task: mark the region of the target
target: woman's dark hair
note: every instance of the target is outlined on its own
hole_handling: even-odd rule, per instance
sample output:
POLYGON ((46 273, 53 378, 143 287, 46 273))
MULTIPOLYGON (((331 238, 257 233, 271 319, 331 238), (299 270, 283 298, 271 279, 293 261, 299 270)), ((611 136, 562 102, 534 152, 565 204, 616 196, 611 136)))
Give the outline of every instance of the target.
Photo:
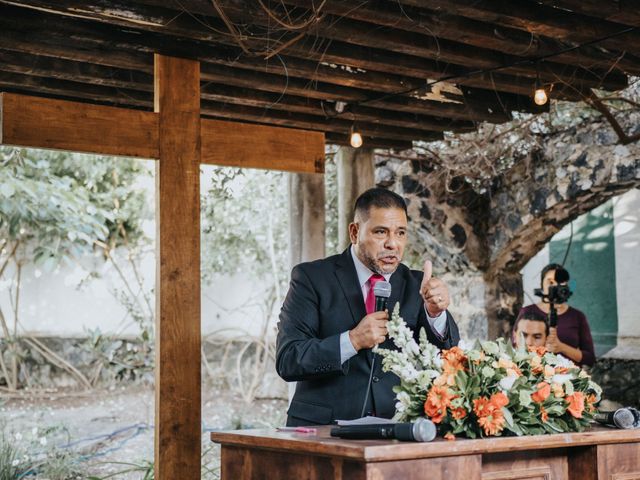
POLYGON ((380 188, 372 188, 360 194, 355 203, 354 214, 360 214, 364 219, 368 218, 368 214, 371 207, 382 208, 395 208, 403 210, 407 215, 407 207, 403 198, 396 193, 386 189, 380 188))
POLYGON ((568 282, 568 281, 570 277, 569 273, 562 265, 555 263, 551 263, 544 267, 541 272, 540 284, 542 288, 542 286, 543 282, 546 275, 549 271, 556 271, 561 270, 565 272, 566 272, 566 280, 561 281, 563 282, 557 282, 560 283, 568 282))

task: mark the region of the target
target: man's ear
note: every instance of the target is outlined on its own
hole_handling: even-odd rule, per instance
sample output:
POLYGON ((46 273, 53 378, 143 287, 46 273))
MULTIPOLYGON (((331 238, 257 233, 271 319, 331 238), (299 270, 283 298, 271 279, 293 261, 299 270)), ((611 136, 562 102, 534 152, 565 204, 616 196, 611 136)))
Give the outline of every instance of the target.
POLYGON ((348 227, 350 240, 353 245, 357 244, 358 235, 359 229, 359 224, 355 222, 351 222, 348 227))

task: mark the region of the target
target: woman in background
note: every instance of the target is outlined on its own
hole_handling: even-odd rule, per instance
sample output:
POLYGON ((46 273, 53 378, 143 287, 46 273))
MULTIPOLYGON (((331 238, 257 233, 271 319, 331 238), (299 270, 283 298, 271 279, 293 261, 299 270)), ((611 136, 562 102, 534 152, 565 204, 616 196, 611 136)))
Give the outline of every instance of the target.
MULTIPOLYGON (((582 366, 592 366, 595 361, 595 355, 593 342, 589 325, 586 317, 583 312, 570 306, 566 302, 555 304, 557 315, 557 327, 551 327, 547 339, 546 346, 549 351, 560 354, 571 360, 575 363, 582 366)), ((541 271, 541 286, 544 294, 548 295, 550 286, 558 285, 556 278, 556 272, 560 270, 564 271, 567 275, 561 275, 561 285, 567 285, 569 278, 569 274, 560 264, 549 264, 541 271)), ((520 310, 519 316, 532 313, 542 314, 548 316, 551 307, 544 297, 540 302, 524 307, 520 310)))

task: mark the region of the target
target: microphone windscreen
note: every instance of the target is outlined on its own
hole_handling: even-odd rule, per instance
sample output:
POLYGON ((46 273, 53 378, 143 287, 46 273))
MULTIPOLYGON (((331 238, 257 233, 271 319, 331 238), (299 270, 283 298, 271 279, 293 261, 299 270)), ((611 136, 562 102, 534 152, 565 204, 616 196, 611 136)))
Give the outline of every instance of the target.
POLYGON ((399 440, 410 441, 427 442, 433 440, 436 436, 437 432, 435 424, 431 421, 425 418, 419 418, 413 423, 397 423, 394 427, 395 438, 399 440))
POLYGON ((374 292, 374 296, 378 297, 382 297, 389 298, 391 294, 391 284, 386 281, 378 281, 374 286, 373 290, 374 292))
POLYGON ((560 284, 568 282, 570 278, 569 272, 566 269, 562 268, 558 268, 555 272, 555 279, 556 283, 560 284))
POLYGON ((613 416, 613 421, 615 425, 619 428, 626 429, 634 428, 635 418, 634 414, 629 409, 621 408, 616 410, 613 416))

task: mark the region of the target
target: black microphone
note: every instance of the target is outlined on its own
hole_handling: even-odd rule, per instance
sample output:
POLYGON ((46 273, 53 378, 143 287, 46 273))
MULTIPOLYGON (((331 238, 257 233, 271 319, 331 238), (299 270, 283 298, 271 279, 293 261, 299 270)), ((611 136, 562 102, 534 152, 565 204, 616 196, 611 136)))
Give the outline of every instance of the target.
POLYGON ((408 423, 357 425, 350 425, 331 428, 331 436, 349 439, 394 439, 406 441, 430 442, 436 437, 436 427, 434 423, 425 418, 419 418, 413 423, 408 423))
MULTIPOLYGON (((391 285, 389 282, 381 280, 374 284, 373 292, 375 297, 375 312, 387 310, 387 301, 391 294, 391 285)), ((365 412, 371 388, 371 384, 375 367, 375 354, 372 360, 369 378, 360 416, 363 417, 365 412)))
POLYGON ((614 411, 604 412, 599 412, 594 415, 594 419, 598 422, 603 424, 621 429, 629 429, 640 426, 640 419, 636 420, 636 416, 630 408, 620 408, 614 411))
POLYGON ((374 286, 373 290, 375 298, 375 311, 383 311, 387 309, 387 303, 389 298, 391 294, 391 284, 386 281, 378 281, 374 286))

